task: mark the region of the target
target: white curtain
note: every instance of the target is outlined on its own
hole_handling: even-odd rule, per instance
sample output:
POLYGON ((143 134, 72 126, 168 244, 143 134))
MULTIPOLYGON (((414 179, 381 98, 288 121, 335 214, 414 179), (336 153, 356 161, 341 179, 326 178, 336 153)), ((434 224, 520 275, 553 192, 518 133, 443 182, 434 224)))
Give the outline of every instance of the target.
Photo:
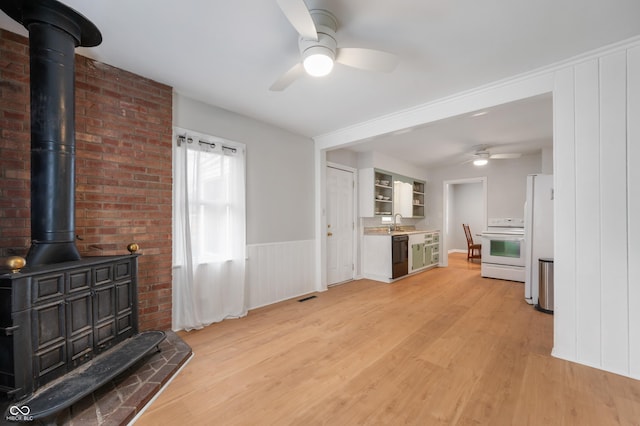
POLYGON ((174 330, 187 330, 198 329, 226 318, 236 318, 246 315, 245 296, 245 250, 246 246, 245 229, 245 154, 243 145, 176 128, 173 147, 173 280, 172 289, 173 305, 172 326, 174 330))

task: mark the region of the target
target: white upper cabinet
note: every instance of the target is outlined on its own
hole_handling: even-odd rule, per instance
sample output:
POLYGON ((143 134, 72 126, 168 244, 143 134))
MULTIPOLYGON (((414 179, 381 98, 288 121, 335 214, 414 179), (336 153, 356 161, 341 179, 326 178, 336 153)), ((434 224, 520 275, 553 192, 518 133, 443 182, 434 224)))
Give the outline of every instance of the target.
POLYGON ((425 182, 378 169, 367 168, 359 170, 359 213, 361 217, 389 216, 399 213, 405 218, 416 217, 424 217, 424 190, 425 182))
POLYGON ((413 184, 399 180, 394 180, 393 185, 394 196, 393 211, 394 215, 399 213, 403 218, 413 217, 413 184))

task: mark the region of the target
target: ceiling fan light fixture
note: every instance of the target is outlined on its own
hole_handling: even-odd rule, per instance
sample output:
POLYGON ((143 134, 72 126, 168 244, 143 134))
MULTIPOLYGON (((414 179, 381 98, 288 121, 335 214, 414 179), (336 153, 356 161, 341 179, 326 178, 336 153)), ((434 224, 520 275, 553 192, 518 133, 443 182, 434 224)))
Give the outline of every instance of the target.
POLYGON ((306 72, 310 75, 316 77, 326 76, 332 71, 336 57, 337 44, 335 34, 337 23, 334 16, 328 12, 321 10, 312 10, 310 13, 313 18, 317 31, 317 40, 300 37, 299 42, 299 48, 301 53, 303 66, 306 72))
POLYGON ((332 71, 334 63, 333 59, 325 53, 314 53, 305 57, 303 64, 305 71, 310 75, 316 77, 320 77, 328 75, 332 71))
POLYGON ((476 166, 483 166, 487 164, 488 163, 488 159, 484 158, 478 158, 474 160, 473 163, 476 166))

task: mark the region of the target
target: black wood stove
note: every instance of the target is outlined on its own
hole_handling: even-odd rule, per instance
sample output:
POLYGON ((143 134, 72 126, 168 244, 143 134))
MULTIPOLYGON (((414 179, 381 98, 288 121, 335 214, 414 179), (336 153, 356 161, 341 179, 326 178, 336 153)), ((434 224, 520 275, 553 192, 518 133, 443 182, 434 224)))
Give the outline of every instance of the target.
POLYGON ((96 46, 102 42, 101 32, 87 18, 55 0, 3 0, 0 7, 8 15, 25 26, 29 30, 31 114, 31 226, 32 244, 26 257, 26 268, 15 258, 10 264, 16 269, 0 275, 0 397, 7 407, 5 419, 11 421, 32 420, 49 416, 91 392, 156 347, 165 336, 162 332, 138 333, 137 306, 137 253, 120 256, 81 258, 75 243, 75 131, 74 58, 76 46, 96 46))

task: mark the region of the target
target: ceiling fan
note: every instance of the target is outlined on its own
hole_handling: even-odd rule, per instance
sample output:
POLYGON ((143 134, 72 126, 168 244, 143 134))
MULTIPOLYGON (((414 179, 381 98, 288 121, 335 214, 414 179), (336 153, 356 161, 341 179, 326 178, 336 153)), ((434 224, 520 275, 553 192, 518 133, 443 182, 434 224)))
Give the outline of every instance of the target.
POLYGON ((482 146, 478 146, 473 154, 473 158, 468 161, 472 161, 475 166, 483 166, 487 164, 490 159, 513 159, 522 157, 520 153, 510 153, 492 154, 488 151, 489 147, 484 145, 480 145, 482 146))
POLYGON ((306 73, 313 76, 323 76, 330 73, 335 62, 352 67, 365 70, 384 72, 392 72, 398 64, 398 58, 393 54, 377 50, 353 47, 338 47, 336 33, 338 26, 337 20, 331 12, 321 9, 308 9, 304 0, 277 0, 279 7, 295 29, 300 35, 298 44, 301 57, 301 61, 288 70, 271 85, 270 91, 281 91, 306 73))

